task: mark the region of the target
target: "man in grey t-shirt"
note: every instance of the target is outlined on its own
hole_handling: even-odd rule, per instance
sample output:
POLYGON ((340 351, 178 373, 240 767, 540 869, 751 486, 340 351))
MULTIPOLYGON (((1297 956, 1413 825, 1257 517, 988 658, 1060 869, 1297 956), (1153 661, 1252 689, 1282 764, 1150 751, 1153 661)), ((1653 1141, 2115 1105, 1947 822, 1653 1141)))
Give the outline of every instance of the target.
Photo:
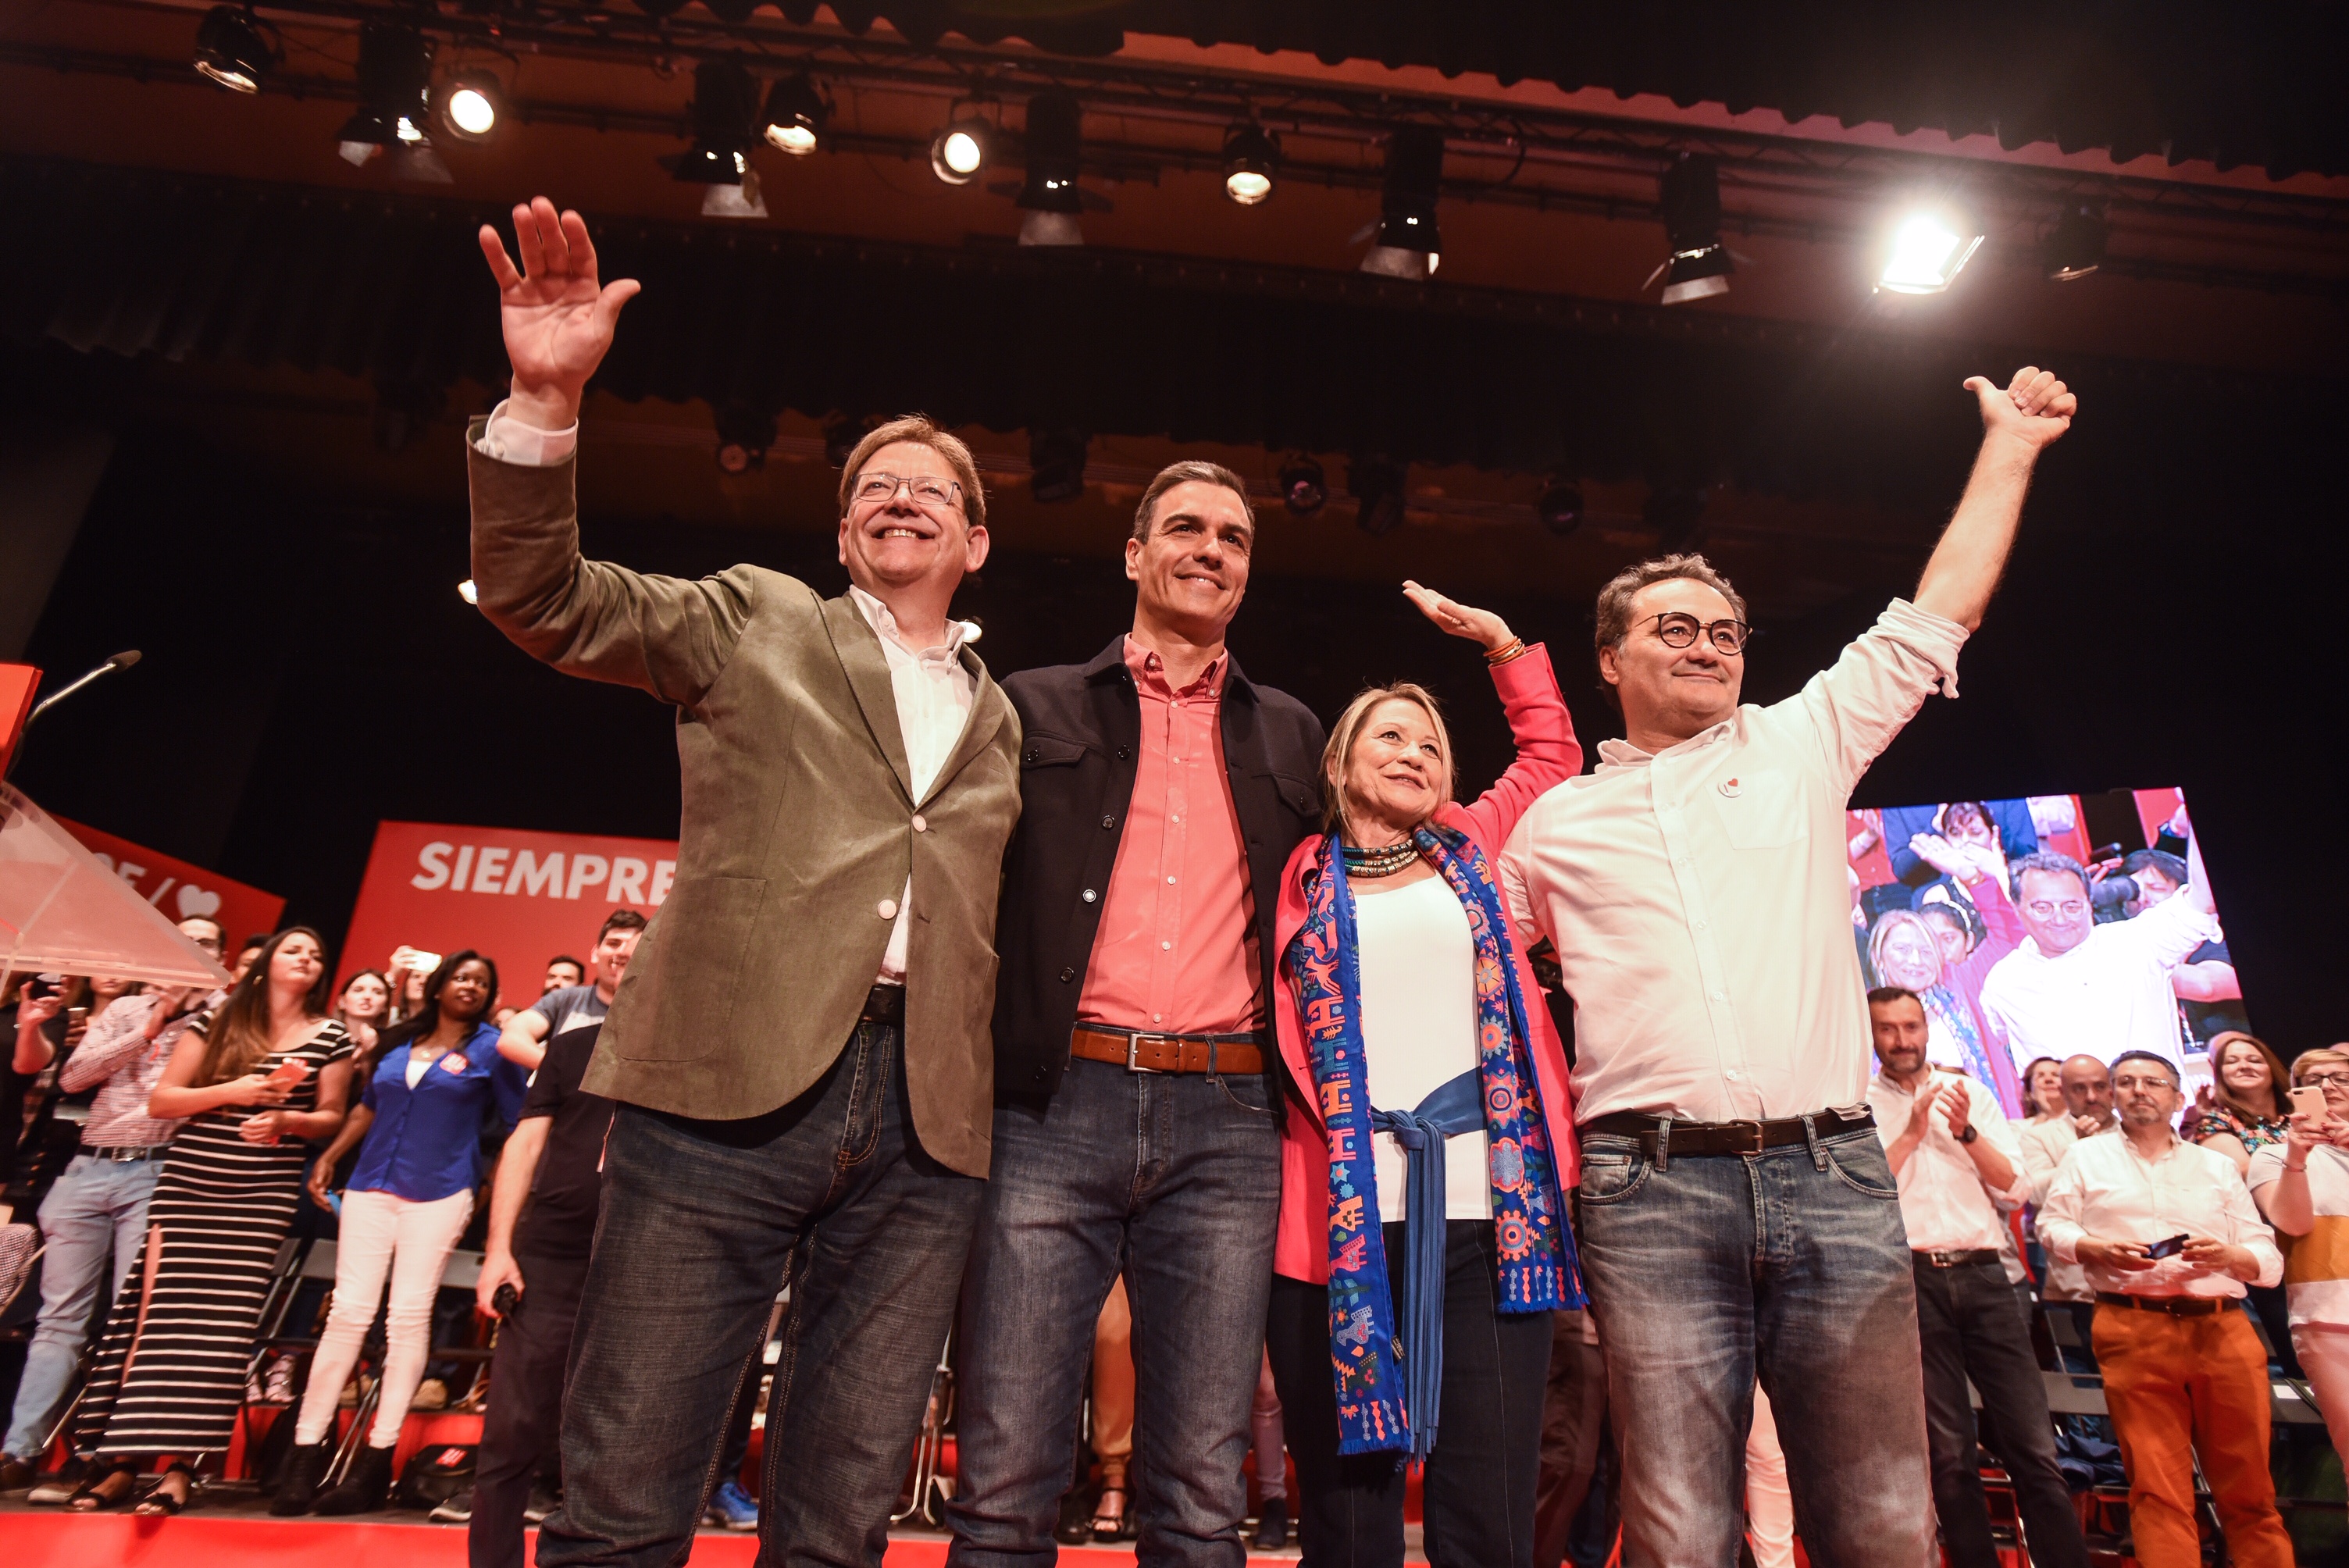
POLYGON ((497 1046, 502 1056, 535 1072, 544 1055, 546 1039, 570 1029, 602 1022, 609 1009, 617 986, 647 924, 646 917, 632 909, 618 909, 606 917, 589 961, 591 983, 548 991, 529 1007, 514 1015, 504 1026, 497 1046))

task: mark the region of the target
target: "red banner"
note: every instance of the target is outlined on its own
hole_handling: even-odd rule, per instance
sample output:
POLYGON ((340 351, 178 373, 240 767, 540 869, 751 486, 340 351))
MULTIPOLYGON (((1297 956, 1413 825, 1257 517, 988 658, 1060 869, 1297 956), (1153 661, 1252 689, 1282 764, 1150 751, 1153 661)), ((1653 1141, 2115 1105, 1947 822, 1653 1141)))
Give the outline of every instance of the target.
POLYGON ((0 775, 4 775, 29 716, 41 672, 37 667, 27 665, 0 664, 0 775))
POLYGON ((249 934, 274 933, 285 904, 285 898, 78 822, 58 816, 53 819, 148 902, 174 923, 202 915, 221 924, 227 950, 225 960, 233 963, 240 943, 249 934))
POLYGON ((485 953, 498 965, 504 1004, 520 1005, 536 996, 546 961, 559 954, 585 958, 607 913, 626 907, 647 915, 665 900, 676 872, 676 841, 384 820, 379 827, 339 961, 340 976, 384 965, 401 944, 444 955, 467 947, 485 953))

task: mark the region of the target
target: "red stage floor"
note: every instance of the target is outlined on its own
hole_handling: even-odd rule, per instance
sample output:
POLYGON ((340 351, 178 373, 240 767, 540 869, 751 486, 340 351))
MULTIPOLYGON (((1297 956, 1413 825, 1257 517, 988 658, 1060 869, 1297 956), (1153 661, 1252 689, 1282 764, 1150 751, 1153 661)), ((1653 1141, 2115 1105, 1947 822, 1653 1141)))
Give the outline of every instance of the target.
MULTIPOLYGON (((349 1521, 276 1520, 260 1512, 258 1501, 239 1497, 207 1502, 175 1519, 67 1513, 60 1509, 17 1505, 0 1509, 0 1568, 464 1568, 467 1533, 462 1526, 432 1524, 413 1514, 380 1514, 349 1521)), ((750 1568, 758 1547, 754 1535, 705 1531, 697 1537, 691 1561, 713 1568, 750 1568)), ((941 1533, 905 1532, 893 1537, 886 1559, 889 1568, 943 1568, 947 1539, 941 1533)), ((1061 1560, 1073 1568, 1126 1568, 1136 1561, 1132 1549, 1063 1548, 1061 1560)), ((1293 1552, 1249 1559, 1268 1568, 1294 1568, 1293 1552)))

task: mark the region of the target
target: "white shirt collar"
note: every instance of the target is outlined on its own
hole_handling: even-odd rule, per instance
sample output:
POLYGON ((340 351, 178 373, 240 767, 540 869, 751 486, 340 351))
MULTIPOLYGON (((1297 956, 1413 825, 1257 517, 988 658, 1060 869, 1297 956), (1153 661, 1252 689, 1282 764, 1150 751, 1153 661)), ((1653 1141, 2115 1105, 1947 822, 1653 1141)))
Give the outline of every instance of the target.
POLYGON ((939 646, 915 650, 902 637, 895 616, 885 603, 854 583, 849 588, 850 596, 878 636, 918 658, 948 662, 957 659, 964 645, 978 640, 982 629, 973 623, 947 619, 947 642, 939 646))
POLYGON ((1609 738, 1599 741, 1597 748, 1601 769, 1647 765, 1660 757, 1671 757, 1703 748, 1727 738, 1734 727, 1734 718, 1723 720, 1659 753, 1650 753, 1621 738, 1609 738))

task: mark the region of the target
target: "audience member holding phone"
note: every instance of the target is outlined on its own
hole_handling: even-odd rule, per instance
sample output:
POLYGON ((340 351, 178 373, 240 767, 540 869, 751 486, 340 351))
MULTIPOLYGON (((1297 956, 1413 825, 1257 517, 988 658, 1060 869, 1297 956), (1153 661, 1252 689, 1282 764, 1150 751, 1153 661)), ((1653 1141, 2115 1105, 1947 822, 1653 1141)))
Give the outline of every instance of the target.
POLYGON ((2349 1050, 2318 1049, 2302 1053, 2292 1065, 2292 1112, 2285 1143, 2263 1148, 2252 1158, 2248 1180, 2254 1201, 2278 1232, 2299 1242, 2290 1251, 2283 1276, 2292 1345, 2337 1448, 2349 1439, 2349 1155, 2333 1140, 2349 1136, 2349 1050))
POLYGON ((499 987, 492 961, 467 949, 445 958, 426 982, 421 1012, 388 1033, 357 1108, 314 1167, 307 1184, 312 1199, 325 1207, 335 1162, 354 1143, 361 1152, 343 1199, 333 1308, 320 1339, 298 1418, 295 1449, 271 1511, 276 1514, 365 1512, 381 1507, 389 1487, 392 1454, 425 1366, 435 1294, 447 1259, 470 1219, 481 1174, 481 1131, 485 1111, 492 1107, 508 1130, 516 1123, 527 1088, 527 1073, 496 1052, 497 1029, 486 1021, 499 987), (343 1483, 319 1495, 339 1398, 387 1289, 388 1280, 388 1339, 379 1398, 367 1443, 343 1483))
POLYGON ((2097 1297, 2091 1338, 2130 1483, 2130 1520, 2142 1568, 2198 1568, 2202 1562, 2196 1512, 2196 1459, 2208 1480, 2232 1560, 2242 1568, 2291 1568, 2294 1551, 2275 1508, 2269 1459, 2271 1398, 2266 1354, 2245 1315, 2233 1309, 2250 1284, 2274 1284, 2283 1273, 2282 1258, 2229 1157, 2178 1139, 2171 1126, 2184 1102, 2178 1070, 2165 1056, 2128 1050, 2112 1063, 2111 1085, 2121 1124, 2119 1136, 2083 1138, 2063 1159, 2041 1208, 2038 1233, 2052 1256, 2082 1264, 2097 1297))

